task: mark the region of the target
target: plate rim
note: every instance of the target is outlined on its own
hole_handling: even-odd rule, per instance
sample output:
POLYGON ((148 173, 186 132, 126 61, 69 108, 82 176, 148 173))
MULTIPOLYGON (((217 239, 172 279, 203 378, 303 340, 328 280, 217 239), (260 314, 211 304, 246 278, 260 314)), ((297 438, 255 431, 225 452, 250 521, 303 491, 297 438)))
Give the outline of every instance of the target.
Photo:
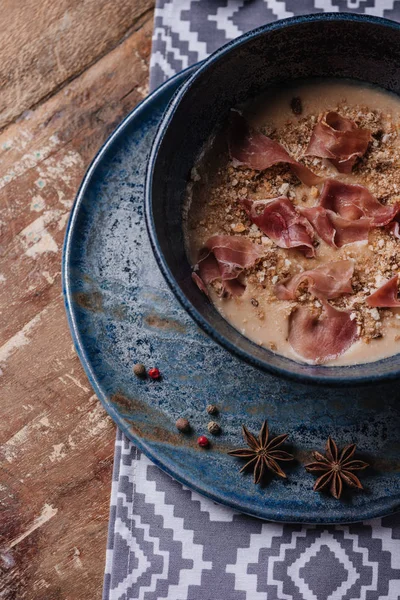
MULTIPOLYGON (((293 516, 293 510, 287 509, 280 509, 278 514, 273 509, 253 510, 235 501, 223 494, 216 494, 207 486, 201 485, 191 477, 174 470, 173 462, 168 460, 164 462, 158 457, 157 451, 147 444, 145 439, 138 436, 131 431, 125 420, 121 417, 107 397, 98 381, 84 346, 74 313, 71 286, 71 277, 69 261, 72 250, 72 237, 79 210, 94 173, 112 144, 123 132, 128 125, 133 121, 161 95, 167 88, 176 84, 180 79, 182 84, 198 67, 200 62, 183 70, 162 84, 141 102, 125 117, 100 148, 91 162, 78 189, 67 224, 62 253, 62 263, 61 267, 63 299, 69 327, 76 352, 91 385, 97 397, 109 415, 125 435, 158 467, 180 483, 215 502, 243 514, 272 522, 315 525, 320 524, 339 524, 354 523, 388 515, 400 510, 400 497, 396 496, 385 502, 384 498, 375 501, 374 506, 380 505, 380 510, 363 511, 361 518, 335 516, 310 519, 299 514, 293 516)), ((166 108, 173 99, 179 88, 169 98, 166 108)))

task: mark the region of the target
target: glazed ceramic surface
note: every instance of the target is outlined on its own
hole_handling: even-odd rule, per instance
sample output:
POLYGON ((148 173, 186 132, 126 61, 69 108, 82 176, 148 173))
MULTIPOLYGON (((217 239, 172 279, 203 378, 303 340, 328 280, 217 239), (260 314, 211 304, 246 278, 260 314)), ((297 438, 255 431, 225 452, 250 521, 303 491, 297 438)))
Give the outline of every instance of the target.
POLYGON ((205 141, 219 124, 224 122, 231 108, 264 90, 269 83, 316 76, 345 77, 366 81, 400 93, 400 25, 390 21, 362 16, 336 13, 294 18, 276 22, 244 35, 213 54, 183 86, 172 102, 163 120, 151 154, 146 193, 146 209, 149 231, 158 263, 177 298, 196 321, 215 341, 251 364, 280 375, 306 381, 338 385, 348 385, 396 378, 400 377, 400 356, 396 355, 373 363, 341 367, 313 366, 297 363, 251 342, 230 325, 192 282, 190 266, 186 257, 183 237, 182 210, 189 174, 205 141))
POLYGON ((160 467, 193 489, 233 508, 265 519, 293 522, 351 522, 389 513, 400 507, 399 442, 399 390, 395 384, 378 385, 371 388, 329 389, 286 382, 244 363, 216 344, 197 327, 169 289, 153 257, 143 217, 144 178, 148 156, 161 116, 175 91, 194 69, 179 75, 159 89, 123 122, 98 154, 84 179, 73 209, 66 237, 63 265, 63 279, 66 307, 74 343, 93 388, 108 412, 127 436, 160 467), (361 457, 374 467, 360 474, 366 491, 347 496, 340 502, 312 491, 315 476, 304 472, 303 463, 310 460, 310 449, 323 450, 328 433, 341 445, 353 441, 358 443, 361 457), (265 418, 269 421, 272 434, 289 433, 288 450, 294 452, 297 460, 292 464, 286 463, 288 478, 285 482, 273 477, 265 487, 253 485, 251 474, 240 474, 241 461, 227 455, 227 450, 243 446, 240 429, 243 422, 256 434, 265 418), (205 434, 209 417, 204 408, 211 402, 219 405, 222 434, 212 439, 211 450, 203 450, 196 445, 197 435, 205 434), (161 381, 138 380, 131 370, 137 361, 160 368, 162 375, 161 381), (190 419, 193 429, 192 435, 182 435, 175 429, 175 421, 180 415, 190 419))

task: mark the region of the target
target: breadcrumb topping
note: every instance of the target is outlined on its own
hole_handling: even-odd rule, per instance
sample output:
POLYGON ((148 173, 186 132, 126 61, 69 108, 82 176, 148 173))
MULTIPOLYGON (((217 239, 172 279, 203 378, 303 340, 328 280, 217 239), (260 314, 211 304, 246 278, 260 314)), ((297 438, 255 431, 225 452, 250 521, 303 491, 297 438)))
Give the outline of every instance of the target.
MULTIPOLYGON (((400 241, 384 227, 370 229, 368 243, 361 242, 350 244, 338 249, 330 248, 316 236, 315 243, 317 247, 316 258, 305 258, 297 249, 281 249, 249 220, 241 203, 243 199, 262 200, 286 195, 296 206, 312 206, 316 204, 322 186, 307 187, 284 165, 278 165, 260 172, 242 166, 234 167, 229 157, 226 146, 221 142, 219 151, 194 170, 191 183, 192 202, 188 222, 189 237, 195 239, 198 248, 215 233, 243 236, 265 247, 265 256, 252 268, 247 270, 243 277, 255 290, 248 311, 262 322, 269 305, 279 302, 274 293, 274 286, 300 272, 314 268, 322 263, 344 259, 354 259, 355 267, 352 282, 354 293, 329 301, 333 306, 350 311, 352 320, 356 320, 360 337, 367 343, 383 336, 385 319, 393 319, 393 310, 368 307, 366 298, 400 270, 400 241), (220 165, 211 174, 210 163, 220 165)), ((266 123, 261 128, 262 132, 282 144, 292 156, 324 178, 337 177, 342 181, 364 185, 384 204, 392 204, 400 201, 400 153, 399 122, 390 114, 361 105, 349 106, 345 100, 329 108, 352 120, 360 127, 371 129, 372 140, 365 155, 357 161, 350 176, 341 174, 325 159, 304 156, 314 126, 322 117, 323 113, 291 115, 279 129, 266 123)), ((322 310, 320 301, 309 291, 306 280, 297 289, 295 301, 288 303, 288 315, 295 306, 304 305, 319 314, 322 310)), ((400 319, 395 320, 395 327, 400 328, 400 319)))

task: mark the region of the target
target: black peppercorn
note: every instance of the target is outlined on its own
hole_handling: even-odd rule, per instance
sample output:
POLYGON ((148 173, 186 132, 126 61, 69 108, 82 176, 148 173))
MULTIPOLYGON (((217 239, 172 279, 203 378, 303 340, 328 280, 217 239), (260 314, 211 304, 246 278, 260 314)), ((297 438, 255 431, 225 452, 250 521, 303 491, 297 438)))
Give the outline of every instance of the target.
POLYGON ((183 433, 187 433, 190 431, 191 427, 189 421, 185 418, 180 417, 176 422, 176 427, 178 430, 179 431, 183 433))
POLYGON ((295 115, 299 115, 302 114, 302 102, 300 97, 293 97, 291 101, 290 106, 292 111, 295 115))

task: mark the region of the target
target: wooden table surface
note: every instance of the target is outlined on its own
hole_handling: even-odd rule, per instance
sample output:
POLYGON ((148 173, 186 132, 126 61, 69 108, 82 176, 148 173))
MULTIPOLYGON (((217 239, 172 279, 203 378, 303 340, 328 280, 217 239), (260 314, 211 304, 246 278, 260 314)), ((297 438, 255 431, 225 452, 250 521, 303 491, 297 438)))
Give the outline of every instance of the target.
POLYGON ((1 384, 0 455, 0 599, 5 600, 93 600, 101 598, 108 519, 115 427, 92 392, 73 347, 65 316, 61 288, 61 254, 65 228, 77 188, 93 156, 121 119, 147 94, 154 0, 3 0, 0 37, 0 303, 0 380, 1 384))

